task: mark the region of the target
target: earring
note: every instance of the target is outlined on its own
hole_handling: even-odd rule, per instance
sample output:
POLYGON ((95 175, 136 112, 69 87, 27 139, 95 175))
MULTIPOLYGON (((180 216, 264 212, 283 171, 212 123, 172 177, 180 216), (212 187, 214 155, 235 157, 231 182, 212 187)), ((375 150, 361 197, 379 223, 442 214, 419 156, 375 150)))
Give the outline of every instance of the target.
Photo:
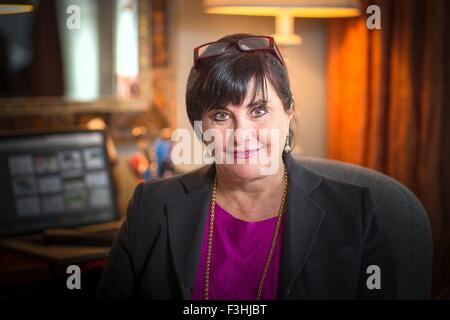
POLYGON ((286 138, 285 146, 284 149, 285 153, 290 153, 291 151, 290 137, 291 137, 290 133, 289 133, 286 138))

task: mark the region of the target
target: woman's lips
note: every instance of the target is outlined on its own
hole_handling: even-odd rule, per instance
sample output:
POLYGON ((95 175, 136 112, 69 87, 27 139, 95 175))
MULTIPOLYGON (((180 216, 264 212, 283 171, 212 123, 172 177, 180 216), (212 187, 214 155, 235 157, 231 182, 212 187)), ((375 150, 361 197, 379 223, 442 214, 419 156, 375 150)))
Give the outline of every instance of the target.
POLYGON ((234 154, 234 158, 239 159, 247 159, 256 156, 256 155, 262 148, 261 146, 259 149, 255 149, 249 150, 239 151, 235 150, 233 154, 234 154))

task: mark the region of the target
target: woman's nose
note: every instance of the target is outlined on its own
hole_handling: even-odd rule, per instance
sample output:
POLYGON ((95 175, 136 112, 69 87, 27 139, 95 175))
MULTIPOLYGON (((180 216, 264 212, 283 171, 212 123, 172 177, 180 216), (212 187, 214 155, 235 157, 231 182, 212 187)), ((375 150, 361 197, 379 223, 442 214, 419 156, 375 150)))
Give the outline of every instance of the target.
POLYGON ((244 132, 248 131, 253 128, 253 124, 251 120, 245 115, 247 114, 239 114, 234 116, 234 129, 235 131, 244 132))
POLYGON ((231 135, 229 142, 233 141, 235 146, 243 146, 250 145, 255 140, 257 135, 255 125, 252 120, 249 118, 247 113, 245 109, 240 109, 234 112, 233 121, 233 126, 232 130, 231 135))
POLYGON ((256 130, 251 125, 247 124, 243 125, 237 125, 233 131, 234 141, 237 146, 246 144, 247 143, 253 141, 256 137, 256 130))

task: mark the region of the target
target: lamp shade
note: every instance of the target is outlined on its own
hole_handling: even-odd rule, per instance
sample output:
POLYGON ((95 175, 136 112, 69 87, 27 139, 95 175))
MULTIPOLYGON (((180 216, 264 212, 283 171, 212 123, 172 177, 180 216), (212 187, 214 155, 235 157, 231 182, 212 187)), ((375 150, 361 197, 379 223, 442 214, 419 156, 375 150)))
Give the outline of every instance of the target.
POLYGON ((360 15, 361 6, 358 0, 269 0, 204 0, 204 8, 207 13, 220 14, 242 15, 265 16, 272 16, 287 15, 293 17, 326 18, 351 17, 360 15))
POLYGON ((0 14, 12 14, 29 12, 33 10, 33 4, 31 0, 0 0, 0 14))

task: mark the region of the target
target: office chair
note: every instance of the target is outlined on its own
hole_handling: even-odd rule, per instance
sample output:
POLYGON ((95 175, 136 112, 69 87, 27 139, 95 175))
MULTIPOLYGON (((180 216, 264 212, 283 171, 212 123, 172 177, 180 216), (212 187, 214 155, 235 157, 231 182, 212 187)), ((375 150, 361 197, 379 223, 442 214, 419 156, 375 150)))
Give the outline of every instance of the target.
POLYGON ((430 223, 426 212, 421 203, 412 192, 399 182, 379 172, 356 165, 338 161, 300 156, 294 156, 305 168, 332 179, 367 187, 371 190, 376 218, 385 230, 391 244, 396 266, 398 295, 398 299, 430 299, 432 268, 432 237, 430 223))

